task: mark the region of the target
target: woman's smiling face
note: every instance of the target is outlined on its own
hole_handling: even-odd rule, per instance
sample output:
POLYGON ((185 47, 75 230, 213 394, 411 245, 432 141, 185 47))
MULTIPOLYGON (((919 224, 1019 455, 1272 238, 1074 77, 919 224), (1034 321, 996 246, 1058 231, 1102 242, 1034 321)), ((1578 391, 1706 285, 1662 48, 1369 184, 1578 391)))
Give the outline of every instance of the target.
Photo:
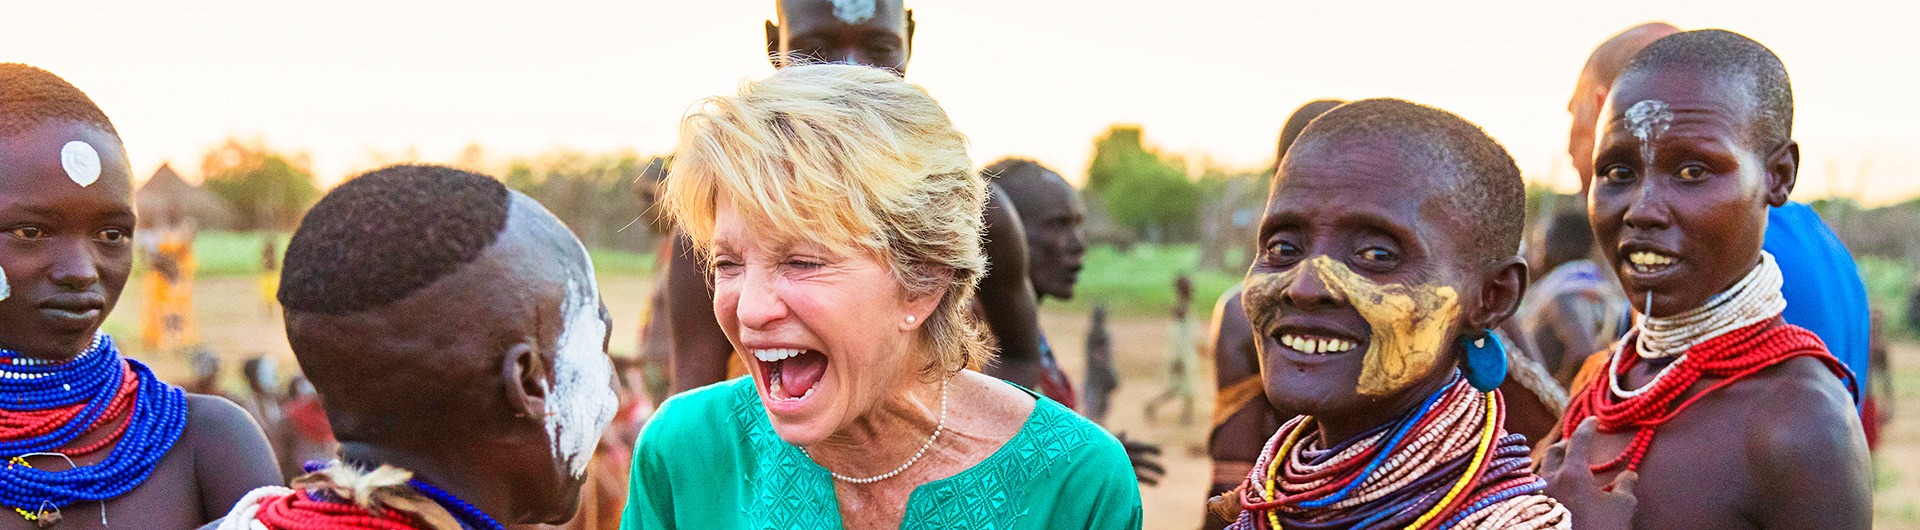
POLYGON ((916 332, 934 307, 930 300, 910 300, 885 262, 870 254, 842 255, 816 243, 775 241, 754 230, 724 196, 716 204, 712 262, 715 316, 739 355, 743 355, 776 432, 787 442, 802 447, 814 445, 841 431, 874 409, 876 404, 910 386, 927 360, 913 352, 916 332))

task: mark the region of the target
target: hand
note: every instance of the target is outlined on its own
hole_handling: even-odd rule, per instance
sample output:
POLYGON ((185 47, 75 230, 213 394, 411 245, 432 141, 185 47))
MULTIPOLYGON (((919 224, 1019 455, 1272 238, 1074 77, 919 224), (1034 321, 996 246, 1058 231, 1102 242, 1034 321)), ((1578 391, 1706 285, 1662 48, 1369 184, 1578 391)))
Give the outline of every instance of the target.
POLYGON ((1543 494, 1556 499, 1573 514, 1573 527, 1584 530, 1624 529, 1630 527, 1637 504, 1633 491, 1638 474, 1630 470, 1620 473, 1610 484, 1610 490, 1601 488, 1591 470, 1589 454, 1593 440, 1598 434, 1598 419, 1589 417, 1581 422, 1569 438, 1553 445, 1548 451, 1543 463, 1541 476, 1549 483, 1543 494))
POLYGON ((1135 470, 1137 479, 1140 483, 1150 486, 1155 486, 1165 476, 1165 468, 1159 461, 1161 454, 1161 447, 1144 441, 1129 441, 1125 432, 1116 435, 1124 447, 1135 470))

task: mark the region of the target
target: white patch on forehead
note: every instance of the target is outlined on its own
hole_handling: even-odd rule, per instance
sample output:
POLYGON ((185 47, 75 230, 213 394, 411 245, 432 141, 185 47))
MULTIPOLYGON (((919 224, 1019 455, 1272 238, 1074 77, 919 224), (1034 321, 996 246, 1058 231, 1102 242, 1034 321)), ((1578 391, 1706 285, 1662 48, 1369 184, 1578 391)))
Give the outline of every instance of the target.
POLYGON ((877 0, 831 0, 835 17, 848 24, 857 24, 865 22, 873 17, 876 10, 877 0))
MULTIPOLYGON (((618 399, 613 390, 613 372, 611 363, 603 349, 607 326, 601 318, 597 284, 589 261, 584 279, 568 278, 567 283, 568 298, 562 308, 566 321, 554 359, 554 385, 546 402, 546 424, 555 456, 566 464, 574 478, 584 477, 593 452, 603 431, 611 422, 618 407, 618 399)), ((585 248, 581 247, 581 259, 586 260, 585 248)))
POLYGON ((5 272, 4 267, 0 267, 0 301, 3 301, 10 297, 10 285, 5 272))
POLYGON ((96 149, 88 143, 76 140, 68 142, 64 145, 61 151, 61 160, 64 170, 72 180, 83 187, 88 186, 97 181, 101 171, 101 165, 99 155, 96 149))
POLYGON ((1625 113, 1628 129, 1639 141, 1644 162, 1651 162, 1654 157, 1654 144, 1660 135, 1669 130, 1675 116, 1665 101, 1648 99, 1640 101, 1631 106, 1625 113))

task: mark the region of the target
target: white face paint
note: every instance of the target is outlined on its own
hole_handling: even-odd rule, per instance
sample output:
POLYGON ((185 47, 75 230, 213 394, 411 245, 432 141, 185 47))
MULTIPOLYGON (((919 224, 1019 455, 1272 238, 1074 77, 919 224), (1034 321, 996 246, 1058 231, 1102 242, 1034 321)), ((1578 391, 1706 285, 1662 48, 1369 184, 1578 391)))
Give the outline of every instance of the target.
POLYGON ((3 301, 10 297, 10 285, 5 272, 4 267, 0 267, 0 301, 3 301))
MULTIPOLYGON (((568 298, 563 307, 566 320, 554 361, 555 385, 548 394, 546 405, 546 424, 556 457, 567 464, 574 478, 584 477, 594 449, 603 431, 611 422, 618 407, 618 399, 613 390, 613 368, 603 349, 607 328, 600 315, 599 292, 590 261, 586 266, 585 289, 579 279, 568 278, 568 298)), ((583 246, 580 259, 588 259, 583 246)))
POLYGON ((876 0, 832 0, 834 16, 847 24, 860 24, 872 18, 876 10, 876 0))
POLYGON ((61 160, 64 170, 72 180, 83 187, 88 186, 97 181, 101 172, 101 164, 99 155, 95 148, 84 141, 68 141, 61 150, 61 160))
POLYGON ((1674 119, 1674 115, 1667 103, 1660 100, 1642 100, 1631 106, 1625 114, 1629 131, 1639 140, 1643 162, 1651 163, 1655 155, 1654 145, 1661 134, 1669 129, 1674 119))

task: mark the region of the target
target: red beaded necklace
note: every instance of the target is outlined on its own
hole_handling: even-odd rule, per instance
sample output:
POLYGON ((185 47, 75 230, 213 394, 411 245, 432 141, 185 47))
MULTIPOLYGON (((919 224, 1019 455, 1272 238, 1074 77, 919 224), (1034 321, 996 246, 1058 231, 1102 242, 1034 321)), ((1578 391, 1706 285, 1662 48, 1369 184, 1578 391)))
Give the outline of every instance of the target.
MULTIPOLYGON (((83 447, 50 451, 72 457, 90 455, 110 446, 119 440, 126 431, 130 423, 121 420, 132 410, 139 381, 123 363, 121 384, 106 409, 86 430, 91 431, 107 424, 117 424, 113 432, 83 447)), ((69 423, 87 407, 88 403, 83 402, 64 407, 33 411, 14 411, 0 410, 0 440, 19 440, 47 434, 69 423)))
POLYGON ((335 501, 315 500, 307 492, 295 492, 279 497, 263 500, 254 519, 268 528, 279 530, 411 530, 429 528, 426 524, 409 514, 388 508, 379 508, 377 512, 367 510, 351 503, 335 501))
POLYGON ((1600 432, 1614 433, 1635 430, 1632 440, 1619 456, 1591 468, 1596 474, 1624 466, 1626 470, 1638 470, 1652 442, 1657 429, 1703 397, 1789 359, 1805 356, 1820 360, 1850 385, 1855 384, 1849 370, 1830 354, 1821 340, 1809 330, 1788 324, 1777 317, 1714 337, 1692 347, 1662 375, 1636 396, 1617 399, 1610 390, 1609 378, 1621 377, 1642 361, 1634 349, 1635 336, 1626 337, 1612 354, 1619 367, 1586 385, 1570 402, 1560 435, 1567 438, 1587 416, 1598 416, 1600 432), (1681 396, 1698 381, 1708 377, 1720 379, 1704 390, 1683 400, 1681 396))

